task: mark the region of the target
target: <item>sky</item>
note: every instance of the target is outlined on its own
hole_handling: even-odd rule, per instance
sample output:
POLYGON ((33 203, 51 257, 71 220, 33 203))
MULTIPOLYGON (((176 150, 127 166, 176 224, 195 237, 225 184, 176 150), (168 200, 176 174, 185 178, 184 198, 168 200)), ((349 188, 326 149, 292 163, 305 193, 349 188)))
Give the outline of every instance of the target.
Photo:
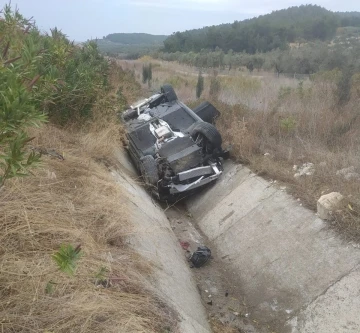
MULTIPOLYGON (((308 3, 300 0, 177 0, 11 0, 13 7, 17 6, 21 14, 28 18, 34 17, 37 25, 41 30, 46 31, 56 26, 72 40, 79 42, 94 38, 101 38, 111 33, 117 33, 144 32, 154 34, 168 35, 174 32, 231 22, 269 13, 274 10, 282 9, 308 3)), ((317 0, 313 3, 334 11, 360 11, 360 4, 358 0, 317 0)), ((0 0, 0 8, 7 4, 10 0, 0 0)))

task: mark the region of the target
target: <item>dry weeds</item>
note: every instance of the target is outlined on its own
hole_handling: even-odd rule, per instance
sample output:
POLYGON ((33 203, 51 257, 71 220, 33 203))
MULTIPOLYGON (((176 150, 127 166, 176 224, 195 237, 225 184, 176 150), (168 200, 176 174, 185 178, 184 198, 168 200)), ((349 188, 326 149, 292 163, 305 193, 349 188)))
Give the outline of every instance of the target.
POLYGON ((239 329, 231 327, 232 326, 222 324, 222 323, 215 319, 211 319, 210 321, 211 327, 214 333, 239 333, 243 332, 239 330, 239 329))
POLYGON ((342 111, 329 106, 329 99, 321 103, 318 96, 309 99, 301 103, 294 94, 292 101, 286 100, 286 106, 275 106, 270 110, 265 111, 251 110, 241 105, 229 106, 222 103, 214 102, 223 113, 217 123, 225 142, 231 145, 233 159, 246 164, 259 175, 271 179, 280 181, 287 185, 288 190, 307 207, 316 210, 316 202, 322 194, 337 191, 346 196, 354 210, 350 210, 338 216, 338 220, 330 225, 341 231, 342 236, 349 240, 360 241, 360 221, 357 208, 353 207, 359 207, 360 180, 353 179, 347 180, 336 174, 338 170, 352 166, 360 173, 360 160, 359 156, 360 146, 360 123, 356 115, 357 109, 349 105, 342 111), (307 162, 315 163, 315 174, 295 179, 293 165, 301 165, 307 162))
POLYGON ((64 156, 65 160, 44 156, 42 166, 34 171, 34 176, 8 181, 0 193, 0 332, 7 332, 148 332, 169 332, 176 326, 174 314, 144 286, 151 271, 151 264, 129 249, 125 243, 126 236, 133 233, 127 206, 127 196, 116 183, 108 171, 108 167, 116 164, 116 152, 120 144, 122 128, 116 121, 115 105, 120 105, 117 92, 119 88, 125 100, 137 94, 136 87, 130 85, 125 75, 132 75, 119 69, 113 76, 113 90, 100 99, 94 110, 94 122, 64 130, 48 125, 31 133, 36 139, 31 142, 32 146, 53 149, 64 156), (63 244, 80 245, 84 255, 80 260, 75 274, 72 278, 58 270, 51 256, 63 244))
POLYGON ((114 141, 108 140, 109 131, 102 132, 98 141, 91 137, 60 130, 47 125, 38 134, 35 144, 54 148, 64 153, 65 161, 44 157, 43 167, 35 171, 35 176, 11 181, 0 191, 1 203, 0 223, 1 227, 0 258, 0 326, 2 332, 157 332, 170 320, 166 308, 144 288, 142 282, 151 271, 149 264, 124 246, 124 237, 132 232, 126 201, 126 196, 115 183, 105 167, 95 162, 93 158, 100 151, 110 152, 114 147, 114 141), (69 277, 59 271, 50 257, 62 244, 81 245, 84 256, 80 261, 75 277, 69 277), (101 284, 96 276, 101 269, 106 272, 101 284))

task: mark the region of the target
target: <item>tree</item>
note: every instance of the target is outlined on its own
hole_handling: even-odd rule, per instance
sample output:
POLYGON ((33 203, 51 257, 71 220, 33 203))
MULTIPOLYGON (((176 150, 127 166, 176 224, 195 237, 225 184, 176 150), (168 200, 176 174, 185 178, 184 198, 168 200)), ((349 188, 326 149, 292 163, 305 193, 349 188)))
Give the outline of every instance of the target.
POLYGON ((199 98, 200 98, 201 95, 203 91, 204 87, 204 77, 202 75, 201 71, 199 71, 198 79, 196 87, 196 97, 199 98))
POLYGON ((151 63, 149 64, 144 64, 142 70, 142 82, 145 84, 147 81, 149 86, 151 85, 152 75, 152 65, 151 63))
POLYGON ((254 69, 254 65, 252 60, 251 60, 247 62, 246 67, 249 71, 251 73, 252 73, 254 69))
POLYGON ((236 21, 231 24, 225 24, 180 32, 175 33, 167 38, 164 43, 164 51, 169 52, 177 52, 175 51, 187 52, 191 51, 198 52, 202 49, 206 49, 212 51, 218 48, 227 53, 231 49, 237 52, 245 52, 253 54, 257 52, 267 52, 279 48, 285 50, 288 44, 296 41, 299 45, 305 41, 313 41, 318 40, 327 41, 336 36, 336 29, 351 22, 352 27, 360 27, 360 19, 356 13, 347 13, 346 21, 343 17, 344 13, 335 13, 315 5, 305 5, 272 12, 273 13, 240 22, 236 21))

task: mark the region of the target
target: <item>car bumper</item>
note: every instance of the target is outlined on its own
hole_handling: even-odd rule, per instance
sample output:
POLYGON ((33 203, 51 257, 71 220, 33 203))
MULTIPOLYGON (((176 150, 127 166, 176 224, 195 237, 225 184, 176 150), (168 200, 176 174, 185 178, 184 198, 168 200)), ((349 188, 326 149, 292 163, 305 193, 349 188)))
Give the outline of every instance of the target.
POLYGON ((172 184, 168 185, 170 194, 177 194, 192 190, 205 185, 219 178, 222 173, 217 164, 213 164, 208 166, 191 169, 180 173, 178 175, 180 181, 185 181, 192 178, 199 177, 198 179, 188 184, 172 184))

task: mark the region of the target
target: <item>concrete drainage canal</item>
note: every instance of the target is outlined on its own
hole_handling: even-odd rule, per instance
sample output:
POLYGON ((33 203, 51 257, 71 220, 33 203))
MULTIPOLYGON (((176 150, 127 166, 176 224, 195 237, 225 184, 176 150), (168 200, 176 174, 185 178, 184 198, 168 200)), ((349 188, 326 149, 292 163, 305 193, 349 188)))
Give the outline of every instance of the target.
POLYGON ((156 202, 145 192, 125 154, 119 152, 121 170, 111 172, 128 194, 128 204, 133 206, 132 219, 135 231, 128 238, 129 244, 152 263, 154 270, 148 285, 178 313, 179 331, 186 333, 211 332, 210 321, 217 322, 224 329, 232 326, 233 332, 320 333, 343 332, 360 333, 360 251, 357 245, 344 242, 313 212, 306 209, 284 191, 251 173, 246 167, 227 162, 224 174, 217 183, 177 205, 165 207, 156 202), (203 244, 211 250, 212 259, 197 269, 187 258, 203 244))

